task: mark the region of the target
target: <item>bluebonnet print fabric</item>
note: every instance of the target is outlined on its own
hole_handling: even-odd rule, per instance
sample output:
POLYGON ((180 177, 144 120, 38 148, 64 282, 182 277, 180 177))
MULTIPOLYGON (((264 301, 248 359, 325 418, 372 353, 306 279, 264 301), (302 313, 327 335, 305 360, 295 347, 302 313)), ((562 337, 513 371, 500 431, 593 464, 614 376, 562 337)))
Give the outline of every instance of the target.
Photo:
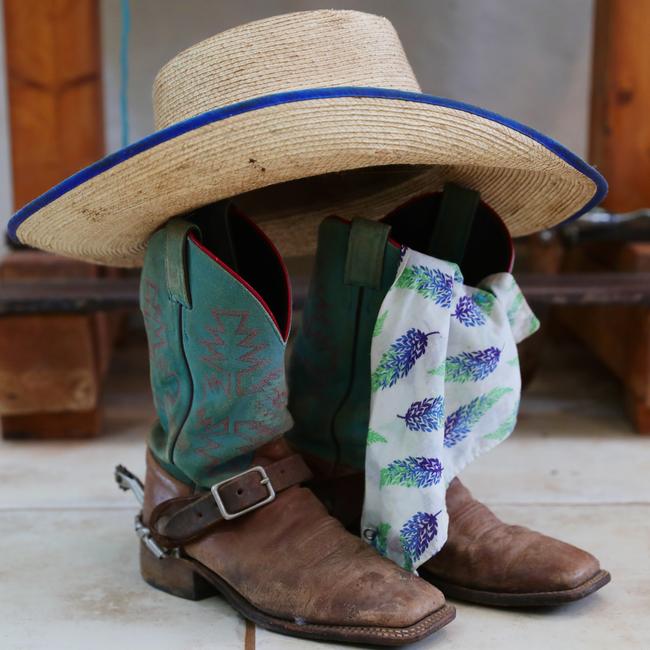
POLYGON ((432 514, 422 512, 418 512, 409 519, 404 525, 400 531, 400 539, 406 560, 405 564, 411 567, 425 554, 438 533, 438 517, 440 513, 432 514))
POLYGON ((469 351, 462 352, 458 355, 447 358, 445 364, 445 380, 449 382, 458 382, 463 383, 471 381, 478 381, 485 378, 495 370, 499 362, 501 354, 501 350, 493 345, 483 350, 469 351))
POLYGON ((380 487, 387 485, 401 485, 407 487, 427 487, 438 484, 442 476, 442 466, 439 460, 435 458, 417 457, 419 458, 409 457, 402 460, 395 460, 382 470, 380 476, 380 487))
POLYGON ((395 285, 398 288, 407 288, 415 290, 421 295, 432 300, 438 305, 444 307, 449 308, 451 304, 454 278, 438 269, 434 269, 427 266, 421 265, 419 266, 408 266, 403 269, 400 274, 395 285))
POLYGON ((474 398, 466 404, 462 405, 448 416, 445 421, 444 440, 444 445, 447 449, 453 447, 464 440, 474 429, 483 416, 498 402, 500 398, 512 392, 513 388, 503 387, 493 389, 487 393, 474 398))
MULTIPOLYGON (((428 337, 438 332, 426 333, 416 328, 409 328, 405 333, 398 337, 383 354, 371 378, 372 391, 381 390, 392 386, 401 378, 407 375, 421 356, 425 353, 428 345, 428 337)), ((379 336, 382 330, 380 328, 379 336)))
POLYGON ((428 398, 412 403, 404 416, 396 416, 404 420, 407 427, 413 431, 431 431, 438 430, 444 415, 444 399, 440 396, 435 398, 428 398))
POLYGON ((384 555, 412 571, 440 550, 446 541, 448 524, 445 495, 448 484, 468 463, 509 436, 515 427, 520 393, 520 380, 516 344, 539 326, 512 276, 506 272, 488 277, 477 288, 467 287, 457 266, 405 248, 395 282, 384 299, 374 332, 371 353, 371 407, 366 460, 366 493, 362 523, 365 539, 384 555))
POLYGON ((452 316, 461 324, 466 327, 474 327, 486 324, 486 314, 482 306, 482 302, 476 300, 473 295, 460 296, 456 304, 455 309, 452 316))

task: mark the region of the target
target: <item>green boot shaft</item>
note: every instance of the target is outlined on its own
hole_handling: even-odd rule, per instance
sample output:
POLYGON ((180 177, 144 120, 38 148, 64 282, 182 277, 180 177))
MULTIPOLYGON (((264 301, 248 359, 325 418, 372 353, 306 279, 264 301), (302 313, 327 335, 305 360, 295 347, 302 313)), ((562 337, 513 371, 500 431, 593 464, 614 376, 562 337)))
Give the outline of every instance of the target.
POLYGON ((289 371, 290 385, 290 409, 296 425, 288 436, 293 444, 301 450, 320 458, 358 468, 363 467, 368 426, 368 408, 370 397, 370 347, 373 330, 383 298, 393 282, 400 261, 400 250, 396 244, 386 244, 389 227, 367 221, 368 228, 358 228, 337 218, 328 218, 320 225, 318 252, 299 334, 296 338, 289 371), (353 257, 357 260, 366 260, 361 268, 354 268, 353 257), (364 274, 364 267, 371 272, 364 274))
POLYGON ((150 435, 149 446, 156 459, 173 475, 185 482, 207 487, 249 466, 254 450, 284 433, 292 424, 287 410, 284 359, 290 316, 290 300, 288 284, 282 263, 274 248, 252 224, 233 214, 213 216, 227 222, 227 233, 214 232, 213 223, 199 226, 180 219, 174 220, 152 236, 147 251, 141 279, 141 303, 149 344, 151 385, 159 421, 150 435), (242 275, 211 252, 223 245, 224 238, 228 240, 228 255, 242 275), (252 286, 264 287, 263 296, 252 286))
MULTIPOLYGON (((327 218, 320 226, 317 253, 301 327, 296 337, 289 370, 290 408, 295 423, 289 437, 296 448, 317 458, 349 468, 364 468, 370 405, 370 352, 374 328, 381 326, 380 308, 386 294, 394 281, 400 261, 400 243, 425 253, 428 246, 440 243, 431 241, 431 233, 435 232, 442 201, 442 194, 417 198, 390 214, 381 223, 358 220, 351 223, 335 217, 327 218)), ((511 269, 513 255, 510 237, 499 217, 482 202, 476 211, 460 265, 467 284, 475 284, 488 274, 511 269)))

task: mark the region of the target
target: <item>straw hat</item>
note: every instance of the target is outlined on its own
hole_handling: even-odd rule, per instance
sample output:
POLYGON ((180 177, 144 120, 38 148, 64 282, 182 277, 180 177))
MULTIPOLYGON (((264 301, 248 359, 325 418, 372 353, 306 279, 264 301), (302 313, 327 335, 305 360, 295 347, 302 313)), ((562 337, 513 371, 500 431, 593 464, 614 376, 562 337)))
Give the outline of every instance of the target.
POLYGON ((9 235, 26 244, 79 259, 120 266, 139 266, 149 236, 169 218, 230 196, 237 200, 276 242, 283 253, 305 253, 312 248, 319 219, 330 213, 378 218, 414 194, 438 190, 450 180, 480 191, 482 197, 505 221, 513 235, 528 234, 580 215, 602 199, 607 185, 595 170, 557 143, 527 127, 493 113, 458 102, 422 94, 397 36, 389 20, 360 12, 324 10, 294 13, 262 20, 229 30, 183 51, 162 68, 155 79, 153 97, 156 132, 78 172, 17 212, 9 223, 9 235))

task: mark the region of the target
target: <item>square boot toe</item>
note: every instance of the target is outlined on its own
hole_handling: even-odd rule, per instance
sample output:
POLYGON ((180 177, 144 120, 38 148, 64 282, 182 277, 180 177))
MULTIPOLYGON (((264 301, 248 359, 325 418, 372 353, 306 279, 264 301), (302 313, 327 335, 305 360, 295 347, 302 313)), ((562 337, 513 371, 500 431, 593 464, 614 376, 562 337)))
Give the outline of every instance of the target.
POLYGON ((423 566, 426 575, 450 585, 487 592, 507 594, 536 594, 566 591, 580 586, 595 576, 600 570, 599 562, 594 556, 574 546, 522 527, 499 524, 486 534, 473 540, 461 538, 447 543, 440 552, 423 566))
POLYGON ((378 565, 351 582, 343 581, 340 597, 333 602, 346 602, 345 615, 346 623, 350 625, 377 626, 393 628, 404 628, 415 624, 445 606, 445 598, 439 590, 420 578, 400 569, 390 561, 378 557, 373 559, 378 565))
POLYGON ((581 586, 596 575, 600 569, 599 561, 590 553, 564 542, 539 534, 533 542, 529 544, 518 563, 519 569, 522 573, 518 591, 537 592, 565 591, 581 586))

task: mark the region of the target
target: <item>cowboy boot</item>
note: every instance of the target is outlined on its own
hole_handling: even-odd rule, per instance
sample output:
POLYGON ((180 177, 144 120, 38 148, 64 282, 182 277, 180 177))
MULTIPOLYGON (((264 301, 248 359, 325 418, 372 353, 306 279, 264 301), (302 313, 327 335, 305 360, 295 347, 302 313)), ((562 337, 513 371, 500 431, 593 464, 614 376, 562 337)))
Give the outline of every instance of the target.
POLYGON ((452 620, 455 613, 435 587, 386 561, 329 515, 318 499, 300 484, 312 476, 301 457, 289 448, 282 435, 292 424, 286 405, 284 354, 290 327, 291 305, 288 277, 277 251, 256 226, 233 211, 219 205, 206 207, 185 220, 175 219, 153 235, 148 246, 141 281, 141 298, 150 351, 152 388, 159 421, 149 439, 143 511, 137 526, 141 540, 141 573, 153 587, 195 600, 219 593, 243 616, 272 631, 308 638, 389 645, 399 645, 425 637, 452 620))
MULTIPOLYGON (((317 476, 312 487, 332 512, 350 529, 358 531, 363 499, 363 474, 370 403, 370 353, 372 334, 384 296, 394 281, 400 261, 400 243, 418 250, 429 238, 431 223, 441 200, 439 194, 411 202, 379 223, 329 218, 321 224, 315 268, 304 310, 302 326, 296 338, 289 371, 290 407, 295 424, 288 436, 294 447, 301 451, 317 476)), ((420 567, 420 574, 449 596, 480 603, 506 606, 554 605, 584 597, 608 583, 609 577, 593 556, 577 548, 526 529, 503 524, 455 479, 447 491, 447 506, 450 522, 447 541, 441 552, 420 567)), ((461 268, 467 284, 473 285, 489 274, 510 270, 513 248, 507 231, 496 214, 481 203, 475 218, 461 268)))

